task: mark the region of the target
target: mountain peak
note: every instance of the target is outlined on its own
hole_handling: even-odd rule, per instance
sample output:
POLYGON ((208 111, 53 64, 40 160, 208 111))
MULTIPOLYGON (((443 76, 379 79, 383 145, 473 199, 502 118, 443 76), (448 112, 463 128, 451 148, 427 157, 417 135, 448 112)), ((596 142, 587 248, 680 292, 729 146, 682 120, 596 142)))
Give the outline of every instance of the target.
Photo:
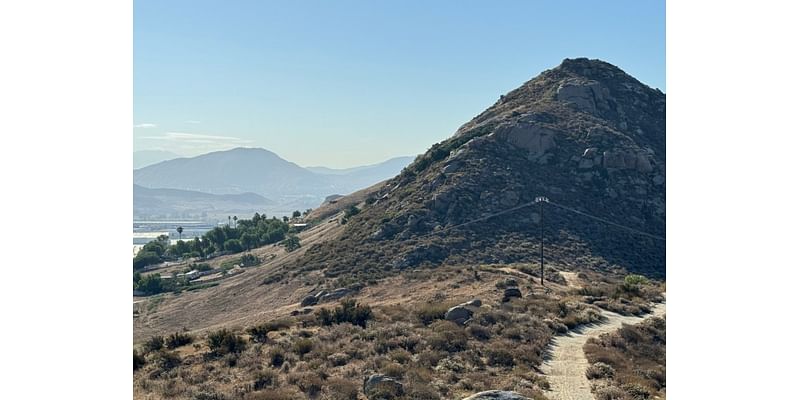
POLYGON ((603 72, 610 73, 614 75, 621 74, 628 75, 618 67, 605 61, 597 59, 579 58, 566 58, 556 67, 553 69, 569 72, 575 74, 582 75, 588 78, 591 78, 598 75, 599 72, 603 72))
MULTIPOLYGON (((352 242, 337 241, 309 250, 299 264, 309 268, 324 268, 329 276, 350 271, 357 265, 366 270, 382 268, 401 269, 426 264, 456 263, 531 262, 538 255, 529 248, 541 233, 539 211, 527 208, 506 217, 486 217, 533 202, 536 196, 546 195, 554 202, 651 235, 664 235, 666 179, 665 94, 650 88, 607 62, 582 58, 564 60, 559 66, 545 71, 504 96, 458 130, 454 136, 436 144, 372 197, 374 201, 349 223, 344 235, 352 242), (360 251, 357 243, 370 242, 369 251, 360 251), (476 219, 482 223, 467 224, 476 219)), ((601 268, 622 268, 658 276, 663 274, 664 258, 662 243, 628 234, 560 209, 549 209, 547 220, 554 262, 570 264, 587 262, 601 268)))

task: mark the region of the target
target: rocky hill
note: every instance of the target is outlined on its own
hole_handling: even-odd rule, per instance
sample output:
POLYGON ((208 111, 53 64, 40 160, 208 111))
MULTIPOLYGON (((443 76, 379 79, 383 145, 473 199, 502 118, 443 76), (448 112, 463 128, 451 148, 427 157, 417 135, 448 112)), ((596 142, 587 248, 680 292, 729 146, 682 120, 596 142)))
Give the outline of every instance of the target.
POLYGON ((665 236, 666 96, 661 91, 648 87, 615 66, 599 60, 567 59, 507 94, 475 118, 460 127, 452 137, 433 146, 363 203, 361 212, 350 219, 340 239, 311 247, 297 265, 304 270, 323 270, 328 277, 349 273, 369 277, 400 269, 446 264, 539 262, 540 207, 523 207, 496 217, 490 216, 531 202, 539 195, 581 213, 547 204, 544 209, 545 262, 564 268, 580 267, 604 270, 625 270, 662 278, 665 273, 665 242, 655 237, 665 236), (603 222, 586 214, 614 223, 603 222))

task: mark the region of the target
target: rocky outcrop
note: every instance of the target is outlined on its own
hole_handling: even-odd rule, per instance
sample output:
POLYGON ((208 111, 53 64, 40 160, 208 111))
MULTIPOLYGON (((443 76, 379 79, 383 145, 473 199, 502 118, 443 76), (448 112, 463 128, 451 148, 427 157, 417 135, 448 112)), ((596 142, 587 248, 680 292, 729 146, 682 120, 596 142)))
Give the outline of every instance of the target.
POLYGON ((533 157, 539 157, 545 154, 549 150, 556 147, 555 139, 556 133, 554 130, 544 127, 538 124, 524 121, 517 121, 519 122, 500 125, 489 137, 496 137, 513 145, 525 149, 533 157))
POLYGON ((530 398, 523 396, 516 392, 508 391, 492 390, 477 393, 463 399, 461 400, 531 400, 530 398))
POLYGON ((603 151, 603 159, 602 163, 605 168, 610 169, 624 169, 635 170, 644 173, 648 173, 652 171, 653 167, 646 152, 633 150, 612 150, 612 151, 603 151))
POLYGON ((466 302, 450 308, 445 314, 444 319, 450 321, 454 322, 460 325, 464 325, 473 315, 475 309, 481 306, 482 302, 478 299, 476 299, 466 302))
POLYGON ((319 297, 319 302, 323 302, 335 300, 342 298, 348 295, 356 293, 358 290, 355 288, 341 288, 333 290, 329 293, 324 294, 319 297))
POLYGON ((317 303, 319 299, 316 296, 310 295, 303 298, 300 304, 301 307, 306 307, 317 304, 317 303))
POLYGON ((389 394, 395 396, 401 396, 404 392, 402 384, 395 379, 382 374, 373 374, 366 378, 365 379, 363 385, 363 391, 367 398, 371 400, 379 398, 378 394, 389 394))
POLYGON ((571 80, 561 84, 557 90, 556 99, 560 101, 567 102, 573 105, 580 110, 595 114, 599 110, 607 110, 610 108, 607 100, 610 96, 609 89, 598 82, 592 80, 586 81, 571 80))

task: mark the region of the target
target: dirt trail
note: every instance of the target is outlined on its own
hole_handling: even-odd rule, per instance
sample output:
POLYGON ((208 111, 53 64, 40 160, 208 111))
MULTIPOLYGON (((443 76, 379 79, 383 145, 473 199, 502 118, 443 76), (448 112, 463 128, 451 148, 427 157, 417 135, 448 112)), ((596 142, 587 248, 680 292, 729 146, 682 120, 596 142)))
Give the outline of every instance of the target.
POLYGON ((551 356, 543 365, 543 370, 547 376, 552 390, 546 393, 550 400, 593 400, 594 396, 591 392, 591 386, 585 372, 589 365, 583 350, 583 346, 589 338, 595 337, 617 330, 624 324, 636 324, 647 318, 655 316, 664 316, 666 312, 666 303, 655 304, 651 313, 641 317, 631 316, 624 316, 611 312, 603 310, 603 315, 608 319, 601 323, 581 328, 566 335, 555 337, 551 347, 551 356))

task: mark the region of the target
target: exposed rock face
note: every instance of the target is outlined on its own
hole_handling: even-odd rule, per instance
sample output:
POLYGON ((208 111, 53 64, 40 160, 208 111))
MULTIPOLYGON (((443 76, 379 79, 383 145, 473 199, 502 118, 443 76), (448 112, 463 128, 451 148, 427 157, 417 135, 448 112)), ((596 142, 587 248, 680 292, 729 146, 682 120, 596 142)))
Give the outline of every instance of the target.
POLYGON ((630 150, 626 151, 622 150, 603 151, 603 165, 605 168, 630 169, 645 173, 652 172, 653 168, 646 153, 642 151, 636 151, 630 150))
POLYGON ((537 124, 524 121, 519 122, 501 125, 496 130, 492 135, 496 135, 500 139, 526 150, 534 157, 539 157, 545 154, 549 150, 556 146, 555 137, 557 132, 537 124))
POLYGON ((586 81, 578 80, 570 80, 563 83, 558 87, 556 96, 557 100, 567 102, 584 111, 595 113, 599 110, 608 110, 609 106, 607 101, 610 97, 609 89, 598 82, 591 80, 586 81))
POLYGON ((538 243, 542 220, 550 257, 561 263, 588 263, 597 269, 623 268, 654 277, 664 277, 665 261, 664 241, 639 236, 548 204, 541 216, 538 206, 497 214, 526 203, 532 203, 536 196, 547 196, 551 201, 652 235, 663 236, 666 230, 666 95, 646 86, 611 64, 596 60, 569 59, 515 89, 460 128, 453 137, 436 144, 376 193, 376 201, 363 209, 346 227, 341 239, 310 248, 299 261, 301 268, 324 269, 327 276, 346 274, 354 270, 384 271, 388 274, 401 269, 444 264, 538 262, 538 252, 530 251, 531 242, 538 243))
POLYGON ((515 392, 510 391, 490 390, 488 391, 480 392, 463 399, 461 400, 531 400, 531 399, 520 394, 515 392))
POLYGON ((370 400, 379 398, 376 395, 380 392, 388 392, 395 396, 399 396, 403 394, 403 385, 395 379, 382 374, 374 374, 364 379, 363 389, 364 393, 370 400))

